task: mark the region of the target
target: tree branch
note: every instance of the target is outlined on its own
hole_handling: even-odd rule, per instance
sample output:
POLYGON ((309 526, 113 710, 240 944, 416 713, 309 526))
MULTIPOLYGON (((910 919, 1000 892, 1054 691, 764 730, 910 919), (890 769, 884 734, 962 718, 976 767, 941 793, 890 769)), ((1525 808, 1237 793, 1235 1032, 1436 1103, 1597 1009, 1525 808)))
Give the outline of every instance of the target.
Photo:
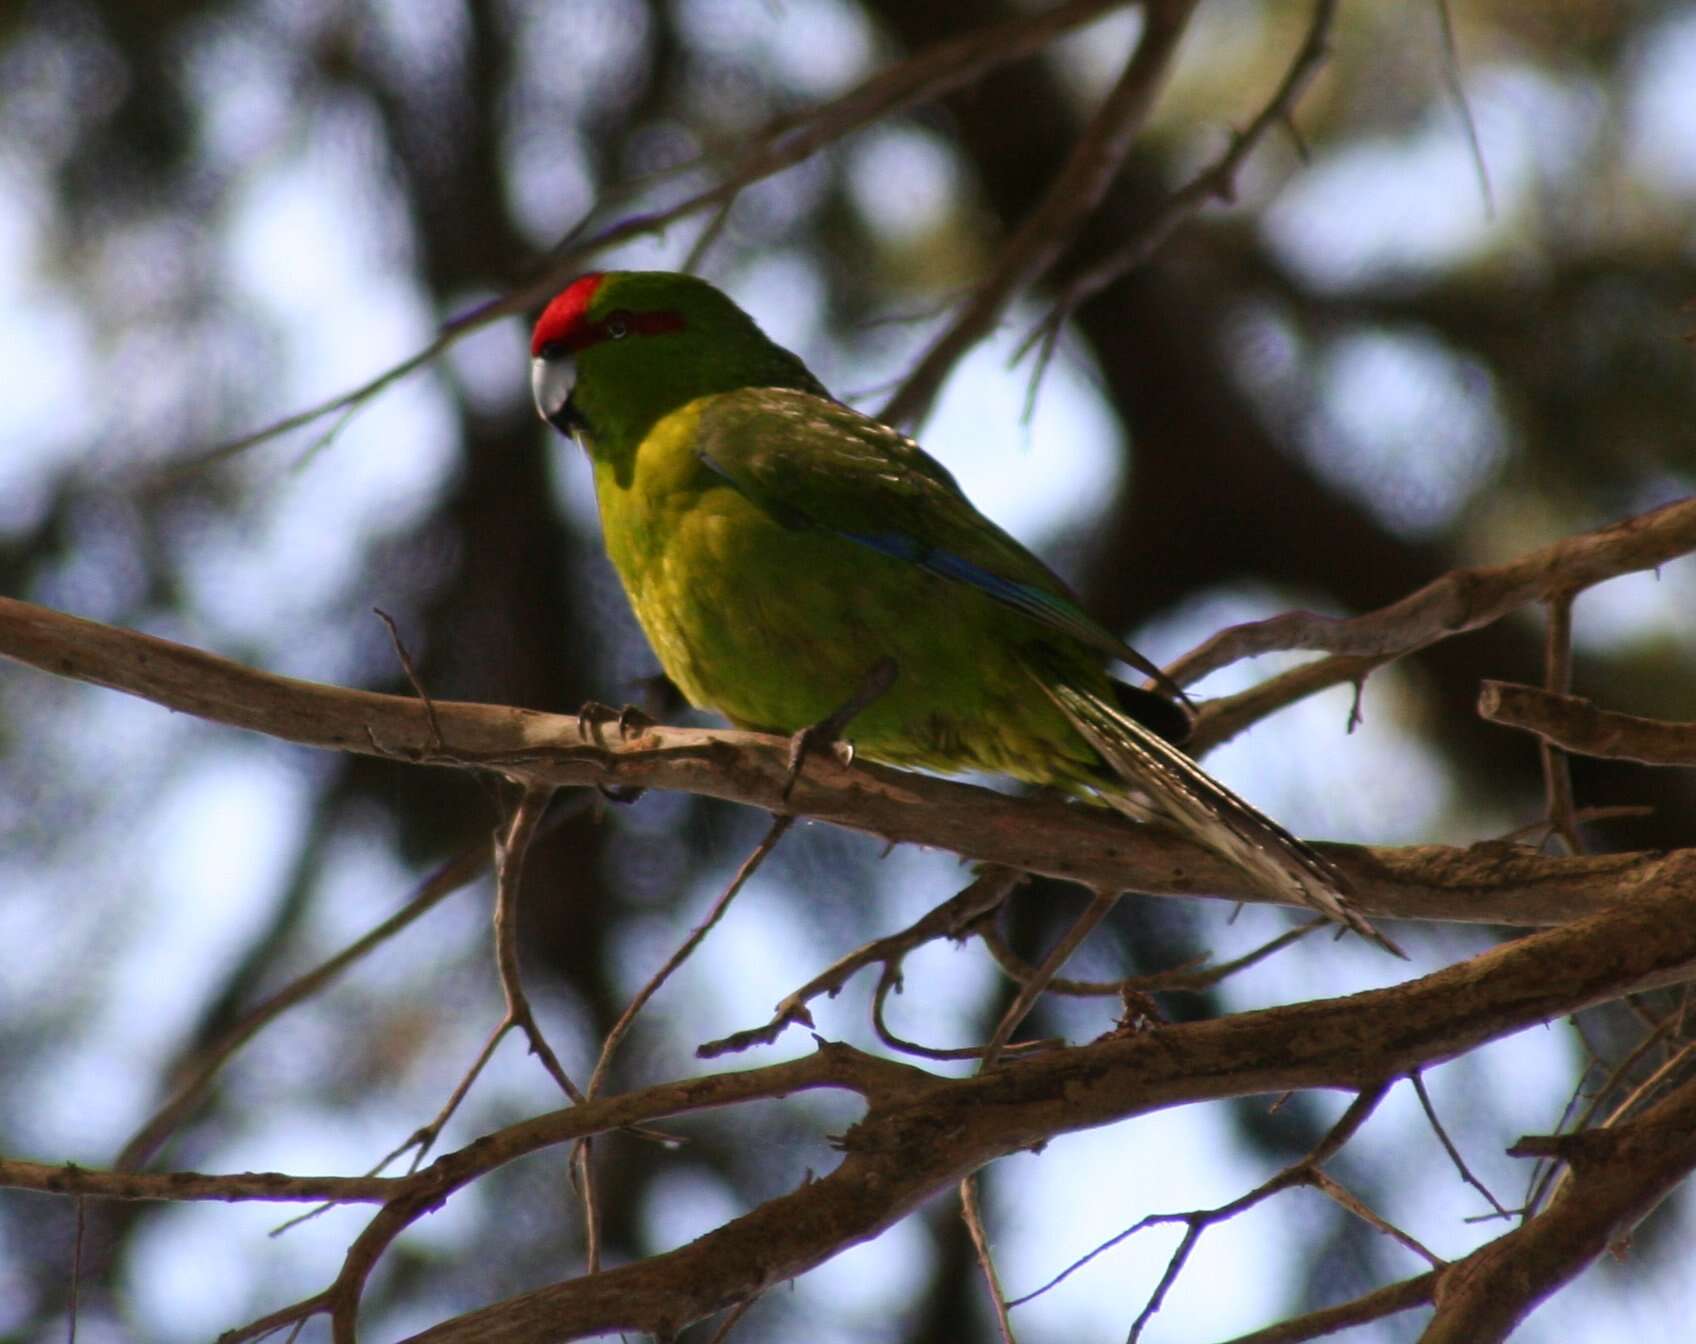
MULTIPOLYGON (((1531 1310, 1594 1261, 1605 1249, 1628 1242, 1631 1230, 1696 1168, 1696 1077, 1692 1077, 1638 1117, 1609 1128, 1560 1137, 1555 1143, 1571 1165, 1572 1176, 1543 1213, 1438 1274, 1436 1294, 1437 1311, 1422 1338, 1423 1344, 1488 1344, 1505 1338, 1531 1310)), ((1546 1152, 1549 1145, 1524 1139, 1508 1152, 1518 1157, 1546 1152)))
POLYGON ((1599 709, 1586 698, 1513 683, 1486 680, 1481 687, 1478 710, 1481 717, 1504 726, 1526 730, 1566 750, 1589 756, 1629 760, 1642 764, 1663 766, 1696 765, 1696 724, 1659 720, 1599 709))
POLYGON ((962 354, 989 331, 1014 293, 1050 267, 1106 193, 1154 105, 1194 7, 1194 0, 1143 0, 1144 24, 1142 33, 1118 81, 1087 126, 1042 201, 1003 248, 993 273, 977 288, 969 302, 931 346, 879 415, 890 424, 910 424, 923 419, 946 377, 962 354))
POLYGON ((1385 661, 1411 653, 1443 638, 1487 625, 1529 603, 1546 600, 1566 590, 1576 592, 1627 573, 1654 568, 1696 550, 1696 497, 1689 497, 1597 530, 1572 536, 1505 563, 1453 570, 1386 608, 1347 620, 1298 611, 1224 629, 1166 669, 1171 678, 1187 685, 1240 659, 1272 651, 1313 650, 1385 661))
MULTIPOLYGON (((435 765, 495 770, 525 785, 654 787, 690 792, 778 812, 810 816, 900 842, 943 848, 971 858, 1110 890, 1265 902, 1236 869, 1173 832, 1049 798, 1015 798, 991 790, 866 763, 844 765, 831 753, 810 754, 787 801, 788 739, 747 732, 679 729, 648 725, 608 739, 594 722, 515 708, 433 701, 440 746, 422 701, 275 676, 176 643, 0 597, 0 654, 49 672, 123 691, 205 719, 310 746, 435 765)), ((1578 918, 1654 886, 1684 851, 1548 858, 1509 846, 1375 848, 1324 844, 1322 851, 1343 871, 1358 905, 1371 915, 1537 926, 1578 918)))
MULTIPOLYGON (((1056 1136, 1195 1101, 1312 1087, 1360 1090, 1616 994, 1628 983, 1696 959, 1696 854, 1664 886, 1640 903, 1519 941, 1407 985, 1330 1001, 1300 1004, 1124 1035, 1006 1063, 992 1072, 871 1096, 868 1114, 843 1137, 844 1160, 835 1170, 669 1253, 526 1293, 425 1330, 407 1344, 536 1344, 629 1328, 669 1338, 685 1325, 812 1268, 844 1246, 874 1237, 924 1201, 988 1162, 1056 1136)), ((573 1138, 586 1118, 581 1107, 518 1125, 535 1141, 573 1138)), ((1696 1125, 1687 1122, 1674 1147, 1696 1152, 1696 1125)), ((623 1119, 656 1119, 635 1094, 623 1119)), ((441 1190, 408 1199, 441 1199, 441 1190)))

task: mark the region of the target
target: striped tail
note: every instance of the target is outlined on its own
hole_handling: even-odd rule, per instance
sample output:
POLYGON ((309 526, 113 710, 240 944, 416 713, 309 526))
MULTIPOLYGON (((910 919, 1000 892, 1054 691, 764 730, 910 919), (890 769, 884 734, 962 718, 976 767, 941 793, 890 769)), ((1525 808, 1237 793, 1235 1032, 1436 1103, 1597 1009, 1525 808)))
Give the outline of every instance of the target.
MULTIPOLYGON (((1033 668, 1033 676, 1074 726, 1118 776, 1147 794, 1156 811, 1176 824, 1185 833, 1243 871, 1267 895, 1280 902, 1306 904, 1405 959, 1406 955, 1394 942, 1376 930, 1351 904, 1343 875, 1313 849, 1207 774, 1187 755, 1097 695, 1051 673, 1045 675, 1033 668)), ((1148 810, 1137 801, 1104 789, 1102 799, 1136 820, 1147 820, 1148 810)))

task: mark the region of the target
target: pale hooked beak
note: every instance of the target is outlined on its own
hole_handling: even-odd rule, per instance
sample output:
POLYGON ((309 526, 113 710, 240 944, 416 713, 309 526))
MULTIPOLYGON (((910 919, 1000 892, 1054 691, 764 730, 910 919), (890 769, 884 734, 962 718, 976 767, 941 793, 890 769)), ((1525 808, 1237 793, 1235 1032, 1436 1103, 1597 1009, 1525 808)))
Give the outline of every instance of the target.
POLYGON ((574 362, 569 356, 561 355, 550 358, 533 357, 531 361, 531 382, 534 403, 539 414, 543 419, 568 435, 573 433, 573 415, 569 403, 575 380, 574 362))

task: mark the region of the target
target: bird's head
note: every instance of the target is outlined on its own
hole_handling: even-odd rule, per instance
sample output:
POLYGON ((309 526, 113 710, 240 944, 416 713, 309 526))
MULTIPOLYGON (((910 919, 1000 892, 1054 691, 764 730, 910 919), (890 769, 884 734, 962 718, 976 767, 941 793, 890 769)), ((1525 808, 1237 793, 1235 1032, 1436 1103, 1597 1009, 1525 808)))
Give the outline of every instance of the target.
POLYGON ((663 272, 596 272, 578 277, 549 303, 534 327, 531 352, 531 386, 538 414, 563 432, 579 437, 595 452, 618 452, 639 442, 659 418, 698 397, 748 386, 798 387, 823 394, 822 389, 797 358, 770 341, 738 306, 710 284, 692 276, 663 272))

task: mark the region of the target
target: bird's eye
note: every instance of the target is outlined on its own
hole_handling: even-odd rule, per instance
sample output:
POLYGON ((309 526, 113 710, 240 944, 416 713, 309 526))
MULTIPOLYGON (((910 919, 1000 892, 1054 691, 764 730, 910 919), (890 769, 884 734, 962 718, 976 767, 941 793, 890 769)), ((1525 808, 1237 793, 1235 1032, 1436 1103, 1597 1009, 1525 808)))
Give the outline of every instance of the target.
POLYGON ((537 356, 545 361, 550 361, 560 357, 566 353, 566 343, 559 340, 552 340, 544 343, 537 349, 537 356))
POLYGON ((603 326, 607 336, 615 340, 621 339, 628 335, 631 328, 631 318, 628 312, 620 310, 608 315, 604 322, 603 326))

